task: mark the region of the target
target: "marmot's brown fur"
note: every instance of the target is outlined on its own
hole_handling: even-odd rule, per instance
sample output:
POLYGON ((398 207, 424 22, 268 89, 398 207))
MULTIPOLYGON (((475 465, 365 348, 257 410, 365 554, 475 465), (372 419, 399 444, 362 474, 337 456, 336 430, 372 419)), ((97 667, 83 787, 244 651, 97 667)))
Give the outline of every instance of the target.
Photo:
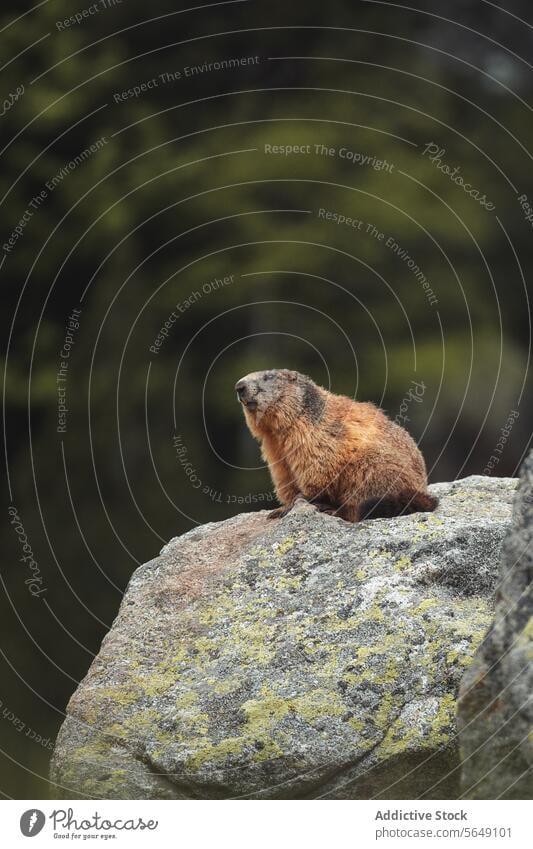
POLYGON ((281 506, 270 516, 285 516, 298 497, 303 497, 322 510, 354 522, 367 518, 387 517, 420 511, 433 511, 438 501, 427 492, 427 474, 424 460, 414 441, 404 428, 394 423, 372 403, 358 403, 347 397, 332 394, 298 372, 282 369, 251 373, 238 381, 235 387, 250 431, 261 443, 262 455, 268 465, 281 506))

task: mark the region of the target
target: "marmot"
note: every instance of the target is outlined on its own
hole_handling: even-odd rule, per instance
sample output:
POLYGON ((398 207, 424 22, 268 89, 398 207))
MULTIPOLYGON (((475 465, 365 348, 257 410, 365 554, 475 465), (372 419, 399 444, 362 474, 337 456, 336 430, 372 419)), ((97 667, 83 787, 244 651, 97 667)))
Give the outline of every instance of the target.
POLYGON ((414 441, 404 428, 393 422, 374 404, 356 402, 347 397, 334 394, 317 385, 308 377, 294 371, 282 369, 254 372, 240 379, 235 386, 250 431, 261 444, 262 456, 268 464, 278 499, 282 506, 271 512, 270 517, 281 517, 289 511, 298 497, 303 497, 320 509, 352 522, 370 518, 389 517, 412 512, 434 510, 439 502, 427 492, 427 474, 424 460, 414 441))

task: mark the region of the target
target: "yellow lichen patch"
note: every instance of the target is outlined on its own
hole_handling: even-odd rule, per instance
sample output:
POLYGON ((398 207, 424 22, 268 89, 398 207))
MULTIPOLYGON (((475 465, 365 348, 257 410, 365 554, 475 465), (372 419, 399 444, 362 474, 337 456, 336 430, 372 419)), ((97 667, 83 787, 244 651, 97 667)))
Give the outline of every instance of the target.
MULTIPOLYGON (((305 637, 305 635, 309 633, 311 622, 308 616, 299 616, 298 620, 290 617, 284 619, 284 627, 287 633, 296 640, 305 637)), ((322 639, 308 637, 309 645, 313 647, 313 650, 318 650, 322 644, 322 639)))
POLYGON ((426 708, 422 705, 421 710, 428 709, 428 716, 429 730, 423 729, 420 724, 406 718, 403 713, 398 716, 390 726, 380 746, 382 757, 390 757, 408 750, 425 750, 434 751, 447 744, 454 733, 455 725, 455 700, 451 694, 447 694, 439 700, 437 712, 431 710, 430 704, 426 708))
POLYGON ((338 617, 338 608, 326 610, 320 618, 322 630, 332 635, 343 632, 356 629, 369 622, 376 623, 380 623, 385 621, 386 617, 377 600, 375 600, 366 610, 358 609, 350 616, 342 619, 338 617))
POLYGON ((207 654, 211 651, 219 649, 220 645, 219 641, 214 638, 203 636, 194 639, 193 643, 195 651, 203 655, 207 654))
POLYGON ((373 715, 375 723, 379 729, 384 730, 388 728, 393 721, 393 714, 397 712, 401 709, 401 702, 399 697, 395 697, 389 692, 387 692, 383 695, 377 710, 373 715))
POLYGON ((352 717, 347 720, 349 726, 355 731, 361 731, 368 725, 365 721, 356 717, 352 717))
POLYGON ((132 676, 131 681, 138 689, 139 696, 144 695, 150 697, 166 694, 175 684, 178 677, 178 661, 174 659, 170 659, 156 665, 150 670, 148 674, 132 676))
POLYGON ((242 737, 230 737, 215 743, 206 738, 202 739, 199 743, 198 749, 196 753, 188 758, 186 762, 187 769, 192 770, 197 769, 207 762, 212 765, 221 764, 226 760, 228 756, 235 755, 240 755, 243 751, 247 741, 242 737))
POLYGON ((482 500, 486 498, 486 492, 483 490, 468 489, 470 490, 462 489, 458 489, 453 492, 446 497, 449 499, 454 499, 459 498, 466 499, 470 501, 473 499, 482 500))
POLYGON ((110 700, 110 712, 116 713, 116 706, 127 707, 147 697, 152 698, 167 693, 175 684, 179 677, 179 669, 182 664, 190 660, 186 646, 182 646, 178 652, 145 671, 139 663, 135 664, 136 673, 130 675, 126 683, 109 686, 95 688, 98 692, 98 699, 110 700))
POLYGON ((411 749, 422 747, 425 741, 425 737, 415 724, 407 724, 401 714, 391 725, 380 745, 380 751, 383 758, 388 758, 411 749))
POLYGON ((234 622, 230 630, 230 643, 232 650, 239 656, 241 663, 254 663, 264 665, 268 664, 275 656, 275 637, 276 625, 265 620, 272 615, 268 611, 252 610, 251 615, 243 617, 240 621, 234 622))
POLYGON ((368 556, 370 561, 373 565, 384 564, 390 563, 392 556, 390 550, 383 548, 385 549, 372 549, 368 552, 368 556))
POLYGON ((106 701, 109 700, 111 710, 118 705, 124 707, 131 705, 138 701, 141 696, 133 680, 129 680, 127 684, 121 685, 100 687, 96 688, 100 705, 99 714, 104 706, 104 714, 106 701))
POLYGON ((295 543, 294 537, 290 536, 278 544, 274 548, 274 553, 279 556, 283 556, 285 554, 294 547, 295 543))
POLYGON ((450 649, 446 654, 446 658, 447 664, 452 666, 457 664, 465 668, 469 666, 473 659, 473 655, 463 650, 454 649, 450 649))
POLYGON ((416 615, 421 614, 432 608, 437 607, 442 603, 438 599, 434 598, 429 598, 421 602, 415 607, 411 611, 412 615, 416 615))
POLYGON ((452 694, 448 693, 440 699, 439 710, 437 716, 433 721, 429 737, 432 747, 436 748, 448 742, 455 729, 456 700, 452 694))
POLYGON ((296 576, 280 575, 273 585, 275 590, 280 591, 286 591, 292 589, 296 589, 300 586, 302 582, 302 578, 300 576, 296 576))
POLYGON ((412 564, 411 558, 407 556, 402 556, 395 562, 393 567, 395 571, 400 572, 404 571, 410 568, 412 564))
POLYGON ((104 734, 94 738, 89 742, 84 745, 76 747, 71 756, 71 761, 76 760, 84 762, 98 760, 104 760, 109 757, 109 744, 104 734))
POLYGON ((203 606, 198 612, 197 623, 207 626, 215 625, 225 618, 229 619, 233 617, 235 613, 235 599, 230 595, 225 595, 221 594, 213 597, 212 602, 208 605, 203 606))
POLYGON ((279 743, 285 742, 287 736, 276 728, 281 719, 291 711, 291 701, 272 694, 263 686, 262 698, 248 700, 241 705, 241 710, 245 716, 246 720, 242 727, 242 734, 238 737, 230 738, 229 749, 224 746, 224 741, 212 744, 208 741, 202 742, 200 751, 193 757, 196 764, 206 762, 205 747, 210 748, 217 760, 228 755, 242 753, 247 747, 251 760, 258 762, 281 756, 284 752, 279 743))
POLYGON ((283 756, 284 752, 280 745, 276 741, 269 739, 254 741, 254 747, 257 741, 263 744, 263 748, 260 749, 253 752, 252 756, 252 760, 259 762, 272 759, 283 756))
POLYGON ((289 713, 290 710, 294 711, 294 706, 291 700, 270 694, 267 688, 263 686, 262 693, 263 697, 259 699, 253 699, 247 701, 240 707, 246 716, 249 727, 246 732, 252 736, 256 735, 259 737, 266 736, 271 732, 273 725, 289 713))
MULTIPOLYGON (((261 698, 247 701, 242 705, 242 709, 246 715, 248 727, 247 732, 253 737, 264 738, 275 733, 276 727, 284 717, 290 716, 312 724, 317 720, 330 718, 334 716, 343 716, 346 712, 346 707, 339 693, 330 689, 322 688, 314 688, 306 692, 289 697, 282 696, 272 692, 265 685, 261 692, 261 698)), ((352 727, 359 727, 359 720, 355 719, 352 727)))
POLYGON ((522 636, 523 636, 530 640, 533 640, 533 617, 531 617, 528 621, 522 632, 522 636))
POLYGON ((241 679, 231 678, 217 678, 211 677, 206 679, 206 683, 208 686, 210 692, 218 696, 226 695, 239 689, 242 683, 241 679))
POLYGON ((361 580, 365 579, 371 574, 375 574, 385 567, 390 565, 392 559, 392 555, 390 551, 386 549, 371 549, 368 553, 367 557, 369 562, 367 566, 359 569, 356 573, 356 577, 361 580))
POLYGON ((381 678, 382 682, 386 684, 392 684, 397 682, 400 678, 400 668, 398 663, 394 656, 392 656, 387 660, 384 671, 381 678))
POLYGON ((446 623, 446 629, 449 634, 449 641, 458 641, 462 638, 469 638, 470 644, 470 651, 473 652, 483 638, 490 623, 492 618, 492 611, 487 601, 484 599, 477 597, 474 599, 464 599, 462 602, 462 614, 461 618, 455 617, 446 623))
POLYGON ((152 708, 137 711, 124 718, 120 723, 116 722, 110 726, 102 729, 105 733, 118 738, 127 739, 132 734, 136 737, 143 737, 145 732, 152 733, 161 717, 160 712, 152 708))
POLYGON ((357 649, 356 658, 356 662, 361 662, 365 660, 371 653, 372 647, 368 646, 364 646, 357 649))
POLYGON ((522 636, 527 637, 528 640, 533 640, 533 616, 531 616, 524 628, 522 630, 522 636))
POLYGON ((371 620, 375 622, 384 622, 386 617, 382 609, 377 602, 374 602, 364 616, 359 617, 360 621, 371 620))
POLYGON ((330 690, 322 689, 314 689, 297 696, 292 699, 292 704, 297 716, 307 722, 312 723, 318 719, 334 716, 339 716, 346 712, 346 708, 340 699, 338 694, 330 690))
POLYGON ((348 683, 353 685, 366 681, 370 681, 384 685, 397 683, 401 675, 401 668, 400 664, 404 657, 404 648, 398 634, 387 634, 381 641, 369 646, 358 647, 354 659, 347 664, 346 670, 342 674, 344 680, 348 683), (380 660, 376 663, 371 662, 376 658, 385 654, 389 655, 385 664, 380 660))

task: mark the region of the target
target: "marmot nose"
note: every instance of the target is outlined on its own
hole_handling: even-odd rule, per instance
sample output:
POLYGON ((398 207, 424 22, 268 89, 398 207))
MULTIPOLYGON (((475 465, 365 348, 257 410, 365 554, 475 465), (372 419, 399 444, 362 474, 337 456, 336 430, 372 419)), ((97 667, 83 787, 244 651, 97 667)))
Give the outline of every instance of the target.
POLYGON ((236 383, 235 387, 239 400, 243 397, 246 388, 246 384, 244 380, 240 380, 236 383))

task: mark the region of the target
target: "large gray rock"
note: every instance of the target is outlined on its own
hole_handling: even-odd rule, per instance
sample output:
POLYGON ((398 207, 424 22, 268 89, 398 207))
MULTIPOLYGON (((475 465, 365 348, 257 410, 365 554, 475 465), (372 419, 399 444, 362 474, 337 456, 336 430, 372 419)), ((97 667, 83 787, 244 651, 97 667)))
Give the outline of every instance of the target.
POLYGON ((488 634, 478 650, 461 683, 458 719, 461 746, 463 791, 467 797, 481 799, 533 799, 533 476, 533 455, 530 455, 523 467, 513 510, 513 525, 503 545, 501 571, 499 576, 495 617, 488 634))
POLYGON ((415 798, 452 798, 459 794, 454 704, 458 685, 493 616, 491 595, 496 583, 501 542, 509 525, 515 480, 474 477, 430 488, 442 499, 437 512, 350 525, 301 503, 284 520, 268 521, 265 512, 250 513, 197 528, 169 543, 157 558, 135 571, 116 620, 88 674, 72 698, 56 746, 51 772, 58 797, 127 798, 249 797, 256 798, 415 798))

